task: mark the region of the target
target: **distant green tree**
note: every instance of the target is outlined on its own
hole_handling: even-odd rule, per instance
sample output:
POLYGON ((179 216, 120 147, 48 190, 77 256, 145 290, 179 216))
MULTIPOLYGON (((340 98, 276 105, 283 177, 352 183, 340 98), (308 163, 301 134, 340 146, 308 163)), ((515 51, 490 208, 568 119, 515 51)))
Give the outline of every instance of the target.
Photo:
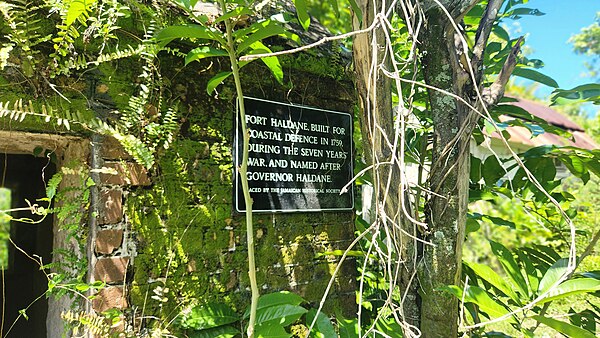
POLYGON ((598 79, 600 68, 600 12, 597 12, 595 22, 584 28, 582 28, 580 33, 571 37, 569 42, 573 44, 574 52, 585 55, 592 57, 591 62, 586 66, 590 69, 590 74, 593 78, 598 79))

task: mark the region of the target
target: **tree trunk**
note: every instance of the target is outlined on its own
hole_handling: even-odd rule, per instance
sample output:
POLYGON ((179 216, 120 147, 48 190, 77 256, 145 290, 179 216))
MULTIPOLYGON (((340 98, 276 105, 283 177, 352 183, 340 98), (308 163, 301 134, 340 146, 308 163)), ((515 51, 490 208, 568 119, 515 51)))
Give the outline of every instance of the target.
MULTIPOLYGON (((403 262, 398 271, 391 261, 393 268, 388 269, 388 282, 393 288, 399 287, 404 296, 401 317, 411 325, 418 326, 419 314, 417 287, 414 276, 416 263, 416 241, 417 233, 415 225, 404 217, 401 201, 405 201, 405 210, 410 211, 408 203, 406 188, 398 160, 398 153, 387 142, 393 142, 396 131, 392 106, 391 79, 379 71, 379 66, 391 71, 390 57, 387 53, 384 33, 380 26, 371 33, 356 35, 353 44, 354 64, 357 75, 355 82, 360 97, 361 111, 360 118, 366 164, 374 166, 372 172, 373 195, 370 222, 375 224, 380 231, 386 228, 394 239, 394 246, 391 253, 399 256, 396 260, 403 262)), ((376 14, 388 12, 388 8, 382 8, 384 1, 378 0, 363 0, 358 2, 364 19, 361 24, 354 18, 354 30, 368 28, 376 19, 376 14)))
MULTIPOLYGON (((424 337, 456 337, 458 321, 458 302, 456 298, 437 289, 447 285, 458 285, 460 281, 462 248, 467 211, 469 175, 469 135, 461 133, 463 121, 467 114, 463 106, 454 98, 436 90, 428 89, 429 102, 433 125, 433 134, 432 165, 429 178, 429 187, 432 191, 425 210, 429 230, 424 239, 434 246, 424 246, 423 255, 419 268, 419 280, 421 291, 421 330, 424 337)), ((430 10, 421 38, 423 54, 422 69, 427 84, 462 97, 464 91, 457 79, 458 74, 452 61, 456 56, 452 31, 448 31, 448 21, 442 12, 430 10)))
MULTIPOLYGON (((479 109, 493 105, 503 96, 505 86, 514 68, 521 41, 517 41, 495 81, 489 88, 481 88, 483 73, 482 60, 492 26, 504 0, 489 0, 476 34, 475 43, 471 52, 462 40, 455 26, 478 0, 420 0, 419 5, 425 21, 418 36, 421 68, 428 91, 429 109, 433 124, 432 162, 427 183, 431 192, 425 206, 425 213, 428 229, 421 237, 432 245, 417 246, 413 238, 417 235, 415 226, 403 214, 401 203, 405 186, 396 156, 386 142, 384 135, 393 143, 395 128, 391 104, 391 90, 390 79, 380 73, 380 67, 391 70, 388 64, 382 62, 386 44, 381 27, 373 32, 356 36, 354 42, 354 62, 357 75, 356 84, 361 100, 361 122, 364 150, 368 164, 390 163, 373 168, 374 203, 376 220, 384 225, 392 224, 401 268, 392 281, 406 297, 403 305, 403 319, 405 323, 418 327, 424 338, 456 337, 458 333, 458 299, 441 291, 441 287, 460 284, 462 252, 468 204, 469 172, 469 147, 470 137, 479 117, 470 107, 479 109), (415 271, 418 277, 416 283, 412 277, 415 271)), ((376 13, 381 12, 382 0, 360 0, 363 18, 362 26, 354 21, 354 29, 364 29, 377 19, 376 13)), ((406 336, 411 336, 411 332, 404 332, 406 336)))

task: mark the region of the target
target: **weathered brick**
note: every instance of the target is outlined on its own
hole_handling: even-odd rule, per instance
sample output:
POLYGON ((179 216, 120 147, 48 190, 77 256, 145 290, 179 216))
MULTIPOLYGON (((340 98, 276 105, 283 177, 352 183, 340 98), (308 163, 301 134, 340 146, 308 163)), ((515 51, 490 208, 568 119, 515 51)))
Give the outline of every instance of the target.
POLYGON ((112 189, 114 190, 107 190, 101 191, 100 196, 100 200, 101 206, 98 217, 99 224, 112 224, 117 223, 121 221, 123 217, 122 198, 122 192, 119 190, 112 189))
POLYGON ((96 312, 102 312, 106 311, 110 309, 123 309, 129 306, 128 304, 124 290, 124 288, 120 286, 109 286, 99 290, 92 302, 92 306, 96 312))
POLYGON ((119 141, 112 137, 108 136, 103 139, 100 150, 100 155, 103 159, 108 160, 131 160, 132 156, 125 151, 119 141))
POLYGON ((95 249, 96 253, 108 255, 113 253, 115 249, 119 248, 123 241, 123 235, 124 231, 119 229, 113 229, 109 230, 102 230, 98 232, 96 236, 95 249))
POLYGON ((116 185, 146 186, 152 184, 148 176, 146 169, 142 166, 136 163, 128 162, 123 163, 121 162, 106 162, 103 166, 105 168, 116 171, 116 174, 110 173, 101 173, 100 176, 101 183, 105 184, 116 185))
POLYGON ((95 265, 94 270, 94 276, 95 280, 102 281, 106 283, 119 283, 124 281, 126 275, 127 269, 129 262, 129 257, 113 257, 111 258, 102 258, 98 259, 95 265))

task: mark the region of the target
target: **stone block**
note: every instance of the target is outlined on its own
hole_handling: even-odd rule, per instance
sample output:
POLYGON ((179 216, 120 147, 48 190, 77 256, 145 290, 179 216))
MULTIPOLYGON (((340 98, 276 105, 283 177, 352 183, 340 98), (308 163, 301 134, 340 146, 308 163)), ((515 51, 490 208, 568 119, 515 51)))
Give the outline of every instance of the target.
POLYGON ((102 166, 113 173, 105 172, 100 173, 100 180, 102 184, 115 185, 147 186, 151 184, 150 178, 148 176, 146 169, 142 166, 136 163, 128 162, 107 162, 102 166))
POLYGON ((122 283, 125 279, 126 274, 129 263, 129 257, 114 257, 110 258, 102 258, 98 259, 95 265, 94 270, 94 276, 95 280, 102 281, 106 283, 122 283))
POLYGON ((109 230, 104 230, 98 231, 96 236, 95 249, 96 253, 106 255, 112 254, 115 250, 120 247, 123 241, 123 237, 124 231, 120 229, 113 229, 109 230))
POLYGON ((120 286, 109 286, 102 289, 97 293, 92 301, 93 309, 97 312, 102 312, 106 311, 110 309, 123 309, 128 307, 128 304, 125 293, 124 288, 120 286))
POLYGON ((121 222, 123 217, 122 198, 122 192, 119 190, 112 189, 114 190, 105 190, 100 192, 100 202, 101 206, 99 212, 98 218, 99 224, 113 224, 121 222))

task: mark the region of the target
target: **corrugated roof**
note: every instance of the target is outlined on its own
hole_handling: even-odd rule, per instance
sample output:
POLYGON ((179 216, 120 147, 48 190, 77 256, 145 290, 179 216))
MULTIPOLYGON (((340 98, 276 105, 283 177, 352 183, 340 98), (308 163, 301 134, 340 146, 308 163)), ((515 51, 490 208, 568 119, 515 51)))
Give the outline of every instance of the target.
POLYGON ((584 131, 584 129, 569 119, 565 116, 553 109, 540 103, 532 101, 525 99, 512 97, 518 101, 512 102, 509 103, 513 105, 524 109, 533 115, 544 120, 553 125, 570 131, 584 131))
MULTIPOLYGON (((509 103, 524 109, 534 116, 544 120, 550 124, 563 129, 571 133, 573 137, 573 140, 550 133, 544 133, 534 137, 529 129, 522 127, 511 126, 506 129, 509 133, 511 142, 519 143, 533 147, 552 144, 558 146, 575 146, 581 148, 590 150, 600 148, 591 137, 585 133, 584 129, 563 115, 551 108, 536 102, 524 99, 512 97, 518 101, 509 103)), ((502 116, 500 121, 504 121, 515 118, 509 116, 502 116)), ((499 137, 495 132, 492 136, 499 137)))

